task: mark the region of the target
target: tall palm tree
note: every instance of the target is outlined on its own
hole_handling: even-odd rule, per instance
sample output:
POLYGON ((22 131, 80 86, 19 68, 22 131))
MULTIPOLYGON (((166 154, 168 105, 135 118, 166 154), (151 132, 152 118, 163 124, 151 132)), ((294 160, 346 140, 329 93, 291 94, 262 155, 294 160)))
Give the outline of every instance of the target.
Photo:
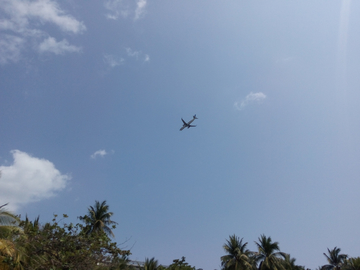
POLYGON ((115 224, 118 224, 110 219, 112 218, 113 212, 109 212, 109 207, 106 203, 106 200, 101 203, 99 201, 95 201, 95 205, 88 208, 88 215, 82 216, 78 218, 83 221, 86 225, 87 226, 86 233, 89 234, 94 233, 103 232, 110 236, 114 237, 114 235, 110 227, 108 226, 112 225, 112 228, 115 228, 115 224))
POLYGON ((223 269, 230 270, 244 270, 253 268, 251 257, 252 254, 246 247, 248 243, 243 243, 243 237, 241 239, 234 234, 234 235, 229 236, 229 240, 227 240, 223 247, 227 255, 221 256, 221 262, 223 269))
POLYGON ((340 254, 341 249, 336 247, 335 248, 331 250, 327 249, 329 255, 323 253, 327 259, 327 260, 329 264, 325 265, 323 265, 321 269, 324 270, 340 270, 341 267, 344 263, 347 257, 347 255, 345 254, 340 254))
POLYGON ((259 270, 282 270, 284 269, 282 265, 281 260, 283 258, 285 258, 286 254, 282 252, 280 252, 279 243, 277 242, 272 242, 272 241, 271 237, 267 237, 264 235, 262 235, 258 238, 259 242, 254 241, 258 248, 258 252, 256 255, 257 262, 260 262, 259 266, 259 270))

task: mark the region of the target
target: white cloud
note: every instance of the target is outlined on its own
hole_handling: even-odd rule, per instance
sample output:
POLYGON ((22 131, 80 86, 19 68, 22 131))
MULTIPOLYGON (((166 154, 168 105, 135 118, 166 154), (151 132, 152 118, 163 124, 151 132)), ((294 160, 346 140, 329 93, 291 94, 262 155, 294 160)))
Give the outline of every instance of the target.
POLYGON ((145 12, 145 9, 147 2, 146 0, 138 0, 137 2, 137 6, 135 12, 135 17, 134 19, 136 20, 140 18, 145 12))
POLYGON ((104 3, 105 8, 111 13, 107 13, 106 16, 109 19, 113 20, 117 20, 119 17, 120 16, 124 18, 128 17, 130 10, 129 6, 122 0, 109 0, 104 3))
POLYGON ((20 33, 25 32, 28 28, 32 28, 30 20, 37 20, 43 23, 52 23, 58 26, 61 30, 69 32, 79 33, 87 29, 86 28, 85 25, 64 12, 60 8, 56 2, 52 0, 37 0, 33 1, 27 0, 1 0, 0 2, 3 9, 10 18, 8 19, 2 20, 2 26, 12 30, 20 33))
POLYGON ((0 64, 5 64, 9 62, 17 62, 20 58, 20 56, 21 50, 24 44, 24 39, 16 36, 8 35, 3 35, 1 40, 0 38, 0 64))
POLYGON ((66 39, 62 40, 63 41, 57 42, 54 37, 49 37, 43 41, 39 46, 39 51, 43 53, 44 52, 51 52, 57 54, 57 55, 66 53, 67 52, 80 52, 81 50, 81 48, 73 45, 70 45, 66 39))
POLYGON ((142 51, 135 51, 130 48, 126 48, 127 55, 130 57, 136 57, 134 58, 138 59, 139 55, 141 52, 142 51))
POLYGON ((150 62, 150 56, 147 54, 142 53, 142 51, 137 51, 130 48, 126 48, 125 50, 126 54, 125 56, 122 52, 123 57, 121 56, 110 54, 103 54, 103 60, 106 65, 111 68, 114 68, 118 66, 122 65, 126 63, 130 63, 131 59, 133 60, 131 61, 142 61, 143 63, 148 62, 150 62))
MULTIPOLYGON (((36 48, 40 42, 41 43, 44 36, 50 36, 48 33, 41 29, 44 24, 49 23, 56 26, 65 33, 79 34, 86 30, 84 23, 77 20, 70 15, 65 13, 59 6, 55 0, 0 0, 0 10, 4 10, 4 16, 0 20, 0 30, 5 30, 9 31, 8 36, 12 36, 14 41, 15 37, 22 39, 22 43, 28 43, 35 44, 36 48)), ((0 58, 5 59, 8 61, 18 61, 22 51, 19 46, 17 50, 17 57, 7 58, 5 51, 11 51, 13 43, 2 43, 2 48, 0 58)), ((62 52, 66 52, 74 51, 74 47, 62 41, 58 45, 68 49, 62 52)))
POLYGON ((239 103, 240 102, 235 102, 234 107, 239 110, 240 110, 244 109, 247 105, 255 103, 259 103, 263 102, 266 97, 266 96, 264 93, 260 92, 256 93, 251 92, 239 103))
POLYGON ((47 160, 33 157, 26 153, 18 150, 11 151, 15 162, 9 166, 0 166, 1 175, 0 180, 0 204, 9 203, 9 209, 15 210, 22 205, 56 196, 56 193, 64 189, 71 178, 70 176, 62 174, 56 169, 53 163, 47 160))
POLYGON ((130 48, 126 48, 126 52, 128 57, 132 57, 136 59, 136 60, 143 59, 144 62, 149 62, 150 60, 150 56, 147 54, 142 53, 142 51, 137 51, 130 48))
POLYGON ((108 13, 106 15, 107 18, 113 20, 117 20, 120 16, 123 18, 127 18, 132 14, 134 14, 134 20, 137 20, 141 18, 146 12, 145 13, 145 8, 147 4, 147 0, 137 0, 136 2, 132 0, 107 0, 104 2, 104 6, 108 13))
POLYGON ((103 157, 108 154, 105 150, 99 150, 97 151, 91 155, 91 158, 94 159, 98 157, 98 156, 103 157))
POLYGON ((123 64, 125 60, 123 58, 114 56, 115 55, 105 54, 104 53, 103 58, 104 62, 112 68, 113 68, 122 64, 123 64))
POLYGON ((114 14, 106 14, 106 17, 109 19, 113 20, 117 20, 118 17, 117 14, 113 15, 114 14))

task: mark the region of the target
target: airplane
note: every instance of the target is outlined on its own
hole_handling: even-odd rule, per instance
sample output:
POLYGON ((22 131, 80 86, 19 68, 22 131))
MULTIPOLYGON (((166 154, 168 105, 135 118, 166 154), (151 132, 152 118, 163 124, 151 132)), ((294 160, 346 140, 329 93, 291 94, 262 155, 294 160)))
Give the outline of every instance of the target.
POLYGON ((194 118, 189 121, 190 122, 185 122, 181 117, 181 119, 183 123, 183 125, 180 129, 180 131, 181 131, 187 127, 188 128, 192 127, 196 127, 196 125, 191 125, 191 124, 195 119, 199 119, 196 117, 196 113, 193 117, 194 118))

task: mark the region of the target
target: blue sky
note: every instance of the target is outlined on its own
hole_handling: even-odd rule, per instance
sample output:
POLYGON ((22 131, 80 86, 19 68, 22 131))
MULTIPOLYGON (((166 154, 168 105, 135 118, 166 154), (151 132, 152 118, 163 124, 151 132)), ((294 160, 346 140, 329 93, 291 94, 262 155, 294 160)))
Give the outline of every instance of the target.
POLYGON ((46 222, 55 214, 68 214, 72 222, 98 200, 107 200, 118 226, 115 231, 116 241, 132 251, 131 259, 138 260, 153 256, 165 265, 184 255, 191 265, 205 269, 219 269, 222 246, 229 235, 235 234, 248 242, 250 250, 255 250, 255 242, 262 233, 279 242, 281 250, 296 258, 298 263, 312 269, 326 263, 323 253, 336 246, 351 256, 360 256, 359 237, 360 142, 359 103, 360 99, 359 2, 350 0, 336 1, 192 1, 106 0, 102 1, 0 0, 0 171, 0 204, 9 202, 9 208, 16 213, 46 222), (195 113, 198 118, 194 123, 197 127, 180 131, 181 119, 190 120, 195 113))

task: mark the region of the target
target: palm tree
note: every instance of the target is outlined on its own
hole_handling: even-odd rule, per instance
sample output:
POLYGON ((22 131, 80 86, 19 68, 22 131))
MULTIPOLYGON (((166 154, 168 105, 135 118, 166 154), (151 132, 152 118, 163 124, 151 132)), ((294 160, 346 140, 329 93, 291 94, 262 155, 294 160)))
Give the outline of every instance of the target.
POLYGON ((282 260, 282 263, 285 270, 303 270, 306 269, 302 266, 296 265, 295 263, 296 259, 290 257, 290 254, 286 254, 284 258, 284 260, 282 260))
POLYGON ((340 248, 335 247, 335 248, 331 250, 327 249, 329 254, 330 255, 328 255, 324 253, 325 257, 326 257, 329 264, 325 265, 323 265, 321 269, 324 270, 340 270, 341 267, 345 261, 347 257, 347 255, 345 254, 339 254, 341 250, 340 248))
POLYGON ((346 260, 345 261, 343 265, 342 269, 347 270, 360 270, 360 257, 355 257, 357 258, 350 258, 346 260))
MULTIPOLYGON (((0 206, 0 269, 7 269, 6 263, 2 262, 6 258, 12 258, 14 263, 19 265, 20 261, 20 254, 16 248, 14 240, 14 236, 22 232, 18 225, 20 221, 19 217, 10 212, 5 209, 6 204, 0 206)), ((18 265, 15 269, 19 269, 18 265)))
POLYGON ((10 232, 18 225, 20 220, 18 216, 15 215, 9 211, 8 212, 5 208, 6 204, 0 206, 0 238, 5 238, 8 234, 10 232))
POLYGON ((248 243, 242 243, 243 239, 241 239, 234 234, 234 235, 229 236, 229 240, 225 243, 223 247, 227 255, 221 256, 221 262, 223 269, 232 270, 239 270, 252 269, 253 267, 251 256, 252 254, 246 247, 248 243))
POLYGON ((40 228, 40 224, 39 220, 40 216, 34 219, 34 222, 31 222, 28 217, 27 214, 25 220, 21 222, 21 226, 23 227, 25 233, 28 233, 33 231, 35 232, 39 230, 40 228))
POLYGON ((19 218, 15 215, 9 211, 7 211, 4 207, 8 205, 7 203, 5 204, 0 206, 0 226, 7 226, 16 224, 19 220, 19 218))
POLYGON ((110 235, 114 238, 114 234, 109 226, 112 225, 112 228, 115 228, 115 224, 118 224, 110 219, 113 214, 113 212, 109 212, 109 207, 104 200, 101 204, 99 201, 95 201, 95 205, 88 208, 88 215, 82 216, 78 218, 83 221, 86 225, 86 233, 88 234, 102 232, 106 233, 106 235, 110 235))
POLYGON ((282 252, 280 252, 280 250, 278 242, 272 242, 272 241, 271 237, 266 237, 265 235, 261 235, 258 239, 259 239, 259 243, 255 242, 258 248, 258 252, 256 255, 257 262, 260 262, 259 269, 260 270, 282 270, 284 269, 281 263, 281 258, 285 258, 286 254, 282 252))
POLYGON ((18 227, 20 221, 19 217, 15 215, 9 211, 8 212, 5 208, 6 204, 0 206, 0 239, 6 239, 11 240, 11 239, 14 233, 18 233, 22 230, 18 227))
POLYGON ((158 262, 154 257, 150 259, 148 258, 146 258, 144 264, 143 269, 146 270, 155 270, 157 269, 159 265, 158 266, 158 262))
MULTIPOLYGON (((128 257, 129 256, 124 255, 123 256, 114 258, 111 264, 110 268, 106 267, 104 267, 104 269, 111 270, 136 270, 136 268, 132 265, 129 263, 131 262, 128 257)), ((98 268, 101 269, 103 268, 98 268)))

